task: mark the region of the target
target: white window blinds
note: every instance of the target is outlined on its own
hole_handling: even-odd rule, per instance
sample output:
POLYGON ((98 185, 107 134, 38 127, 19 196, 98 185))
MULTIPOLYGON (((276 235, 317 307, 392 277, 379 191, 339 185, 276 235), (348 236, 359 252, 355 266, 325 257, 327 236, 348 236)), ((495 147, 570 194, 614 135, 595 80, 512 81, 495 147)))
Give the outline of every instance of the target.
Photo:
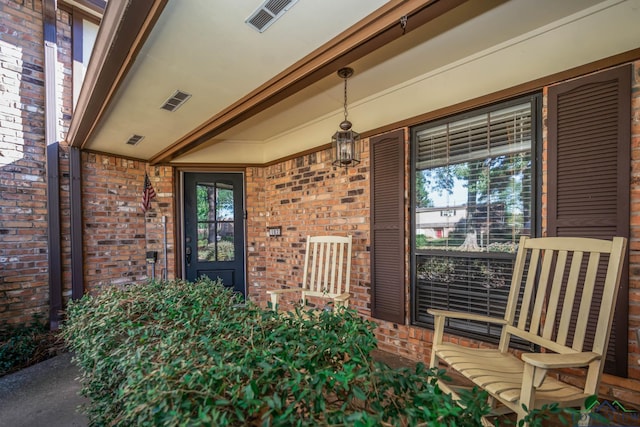
POLYGON ((472 161, 530 150, 531 144, 531 105, 529 102, 501 109, 447 123, 425 128, 417 133, 417 158, 416 166, 418 170, 458 163, 472 161))

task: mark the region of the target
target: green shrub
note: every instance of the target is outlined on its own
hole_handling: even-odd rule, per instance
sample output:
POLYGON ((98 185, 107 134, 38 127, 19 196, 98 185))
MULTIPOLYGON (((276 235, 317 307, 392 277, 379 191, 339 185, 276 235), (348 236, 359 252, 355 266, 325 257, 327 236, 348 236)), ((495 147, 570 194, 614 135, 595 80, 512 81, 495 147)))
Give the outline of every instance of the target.
POLYGON ((428 242, 428 240, 426 236, 425 235, 417 234, 415 238, 416 238, 416 248, 423 248, 427 246, 428 242))
POLYGON ((63 334, 73 350, 83 378, 83 394, 91 399, 87 411, 92 425, 137 426, 241 425, 288 426, 343 425, 363 426, 396 425, 423 425, 475 426, 487 410, 485 394, 474 391, 464 395, 465 410, 437 388, 436 381, 444 373, 427 370, 421 363, 414 369, 394 370, 373 360, 369 353, 376 347, 373 323, 364 320, 354 311, 285 314, 262 309, 250 303, 242 303, 239 297, 219 284, 203 278, 197 282, 154 282, 122 288, 108 288, 98 297, 87 296, 70 306, 63 334))
POLYGON ((55 340, 56 340, 55 334, 51 332, 39 316, 35 316, 29 324, 7 327, 0 331, 0 376, 2 376, 51 357, 57 353, 55 340))

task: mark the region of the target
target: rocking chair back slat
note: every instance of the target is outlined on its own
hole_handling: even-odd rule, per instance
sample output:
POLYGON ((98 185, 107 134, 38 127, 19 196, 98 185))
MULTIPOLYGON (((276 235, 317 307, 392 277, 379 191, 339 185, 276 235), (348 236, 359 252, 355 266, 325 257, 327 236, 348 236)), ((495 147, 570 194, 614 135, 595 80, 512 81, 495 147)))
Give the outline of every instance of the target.
MULTIPOLYGON (((558 335, 556 341, 562 345, 566 345, 573 307, 572 302, 575 298, 583 256, 583 252, 575 252, 571 264, 571 269, 569 275, 565 292, 565 299, 562 308, 561 316, 558 328, 558 335)), ((555 323, 555 314, 554 318, 549 320, 545 327, 545 332, 543 336, 548 339, 552 339, 553 327, 555 323)), ((556 298, 553 302, 558 305, 559 301, 556 298)), ((554 290, 554 293, 560 294, 560 290, 554 290)), ((559 286, 562 286, 560 281, 559 286)))
MULTIPOLYGON (((550 277, 552 273, 552 269, 553 253, 549 252, 544 252, 541 271, 537 289, 535 293, 535 299, 531 321, 528 331, 537 336, 539 330, 541 317, 542 317, 544 304, 550 277)), ((535 271, 531 272, 535 274, 535 271)))
POLYGON ((594 293, 598 267, 600 263, 600 253, 592 253, 589 258, 586 275, 583 287, 582 295, 579 307, 578 316, 572 344, 572 348, 578 351, 582 351, 587 330, 588 319, 592 310, 592 302, 594 293))
MULTIPOLYGON (((541 336, 546 339, 552 339, 552 335, 553 331, 550 324, 555 322, 559 299, 551 299, 550 298, 545 317, 545 325, 541 336)), ((552 285, 551 294, 559 293, 562 282, 562 276, 561 269, 556 268, 552 285)), ((557 264, 564 267, 567 262, 567 251, 558 251, 558 257, 557 264)))
MULTIPOLYGON (((333 277, 343 277, 343 267, 344 263, 338 261, 344 258, 344 245, 335 244, 336 248, 334 250, 334 255, 336 258, 333 263, 333 274, 332 272, 333 277), (335 271, 337 268, 337 272, 335 271)), ((336 289, 336 285, 335 281, 332 281, 331 292, 335 294, 337 290, 336 289)))
MULTIPOLYGON (((527 319, 534 290, 535 290, 536 274, 535 269, 529 269, 526 276, 526 280, 525 289, 521 306, 517 325, 518 329, 525 330, 526 328, 527 319)), ((518 301, 518 297, 514 297, 516 289, 513 287, 514 283, 517 287, 517 291, 519 292, 521 284, 520 282, 515 283, 515 278, 513 279, 509 299, 509 304, 513 304, 515 310, 518 301)), ((522 252, 522 259, 518 259, 514 269, 520 276, 521 280, 524 269, 526 252, 522 252)), ((540 255, 540 250, 533 250, 531 254, 530 264, 537 265, 540 255)), ((512 317, 510 321, 514 321, 512 317)))

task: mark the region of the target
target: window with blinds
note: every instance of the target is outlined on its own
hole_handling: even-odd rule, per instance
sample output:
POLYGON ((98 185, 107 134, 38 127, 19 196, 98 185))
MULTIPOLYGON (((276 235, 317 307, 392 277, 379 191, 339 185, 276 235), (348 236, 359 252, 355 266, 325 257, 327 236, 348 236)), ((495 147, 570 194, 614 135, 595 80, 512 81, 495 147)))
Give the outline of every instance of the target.
MULTIPOLYGON (((413 184, 414 290, 412 304, 412 319, 415 324, 428 327, 433 326, 433 318, 426 313, 428 308, 446 309, 502 317, 508 296, 512 265, 520 235, 531 235, 532 226, 534 167, 532 163, 534 143, 536 137, 538 96, 533 96, 412 128, 412 139, 414 180, 413 184)), ((499 331, 488 325, 473 324, 465 321, 454 321, 447 326, 450 332, 491 341, 498 338, 499 331)))

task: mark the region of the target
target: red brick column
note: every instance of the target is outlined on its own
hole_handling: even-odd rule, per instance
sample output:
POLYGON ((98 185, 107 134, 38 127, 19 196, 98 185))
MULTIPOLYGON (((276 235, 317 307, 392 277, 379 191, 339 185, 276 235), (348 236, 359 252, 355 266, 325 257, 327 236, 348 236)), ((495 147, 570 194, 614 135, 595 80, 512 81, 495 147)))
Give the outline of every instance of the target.
POLYGON ((257 302, 264 302, 264 293, 265 287, 268 282, 267 276, 266 253, 268 243, 267 230, 268 219, 266 215, 265 175, 263 168, 254 167, 246 169, 245 176, 245 185, 247 220, 246 239, 247 243, 246 252, 247 278, 247 299, 257 302))
POLYGON ((58 117, 58 128, 59 134, 57 138, 60 143, 59 152, 60 212, 62 270, 62 277, 63 307, 67 304, 71 297, 71 276, 70 211, 71 207, 70 198, 70 167, 69 148, 64 140, 66 136, 70 122, 73 109, 72 84, 72 40, 71 36, 72 16, 66 11, 58 10, 57 35, 57 46, 58 62, 62 67, 61 71, 57 72, 57 92, 59 97, 57 103, 59 108, 58 117))
POLYGON ((46 320, 48 311, 47 230, 44 129, 44 89, 42 33, 42 3, 38 1, 18 1, 0 0, 0 327, 7 323, 28 323, 37 312, 46 320))

